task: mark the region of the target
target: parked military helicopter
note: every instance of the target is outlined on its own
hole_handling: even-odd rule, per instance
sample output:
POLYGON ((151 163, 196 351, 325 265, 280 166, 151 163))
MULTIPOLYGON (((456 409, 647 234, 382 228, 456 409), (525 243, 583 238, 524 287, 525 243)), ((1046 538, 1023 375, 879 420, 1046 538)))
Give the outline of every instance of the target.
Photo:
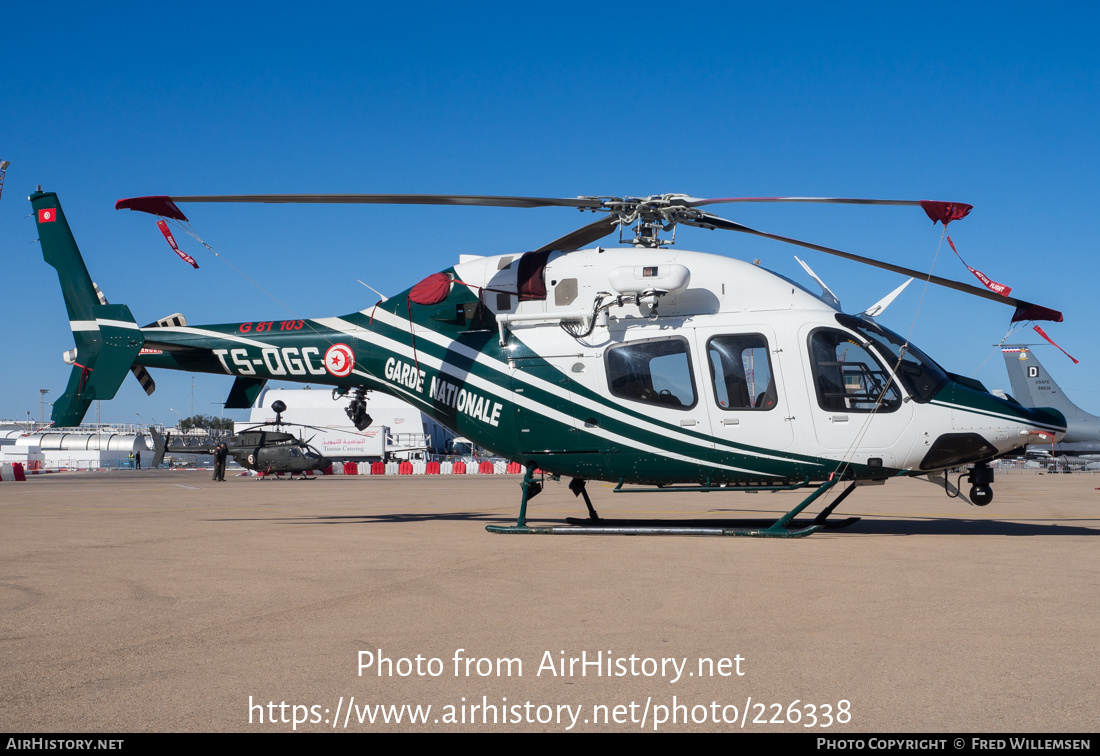
POLYGON ((971 500, 988 504, 994 475, 987 461, 1024 445, 1035 430, 1062 435, 1066 419, 1056 410, 1026 408, 992 395, 976 382, 947 372, 915 346, 873 321, 883 303, 857 316, 842 314, 827 287, 820 296, 777 274, 735 259, 674 249, 659 235, 680 224, 752 234, 863 262, 1016 307, 1015 320, 1062 319, 1059 313, 1011 297, 815 244, 762 232, 700 210, 704 205, 749 201, 829 202, 919 206, 943 224, 965 216, 971 206, 944 202, 806 198, 697 198, 674 194, 637 198, 583 197, 573 199, 436 195, 283 195, 148 197, 119 200, 116 206, 188 223, 177 202, 328 202, 521 207, 557 206, 604 213, 604 217, 530 252, 473 259, 429 276, 403 293, 346 316, 191 326, 179 315, 140 328, 126 306, 100 304, 55 194, 38 191, 31 196, 45 259, 57 269, 77 345, 67 392, 53 405, 56 424, 77 424, 93 400, 111 398, 132 365, 234 375, 233 397, 253 393, 269 379, 332 384, 349 399, 348 416, 363 429, 369 390, 397 395, 480 446, 527 466, 516 526, 488 528, 493 532, 627 532, 601 525, 584 485, 590 479, 617 482, 616 491, 812 490, 798 506, 766 528, 719 528, 720 534, 790 537, 814 533, 854 487, 898 476, 935 476, 947 469, 973 462, 971 500), (569 488, 586 500, 589 527, 537 528, 526 525, 526 502, 542 489, 533 470, 574 478, 569 488), (843 480, 849 486, 806 527, 788 528, 795 516, 843 480), (634 235, 623 247, 587 246, 632 223, 634 235))
MULTIPOLYGON (((244 429, 225 440, 229 454, 244 468, 258 472, 264 476, 288 474, 304 479, 307 472, 322 471, 332 466, 332 461, 326 458, 307 442, 289 432, 278 430, 287 425, 301 425, 283 422, 281 416, 287 409, 285 402, 277 400, 270 407, 276 414, 275 420, 244 429), (273 426, 276 430, 267 430, 268 426, 273 426)), ((171 451, 171 434, 162 439, 156 429, 151 429, 155 447, 154 467, 158 466, 167 451, 171 451)), ((188 454, 213 454, 216 450, 216 445, 178 446, 174 450, 188 454)))

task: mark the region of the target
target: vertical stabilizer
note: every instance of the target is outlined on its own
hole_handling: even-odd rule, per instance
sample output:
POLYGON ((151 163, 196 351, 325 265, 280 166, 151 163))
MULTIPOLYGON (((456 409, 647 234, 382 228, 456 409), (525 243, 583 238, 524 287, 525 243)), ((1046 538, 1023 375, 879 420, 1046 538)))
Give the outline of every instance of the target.
POLYGON ((1066 417, 1067 421, 1091 419, 1093 416, 1076 406, 1066 395, 1041 364, 1034 352, 1027 345, 1003 345, 1002 350, 1012 389, 1012 396, 1025 407, 1050 407, 1058 410, 1066 417))
POLYGON ((45 261, 56 269, 61 286, 70 322, 76 331, 77 324, 95 320, 94 307, 100 305, 95 287, 80 253, 56 194, 51 192, 37 192, 30 197, 45 261))
POLYGON ((113 398, 144 343, 144 338, 128 307, 124 305, 102 304, 55 193, 38 191, 30 197, 45 261, 56 269, 77 349, 66 353, 66 361, 74 366, 64 394, 55 402, 51 417, 55 424, 61 426, 79 425, 92 401, 113 398))

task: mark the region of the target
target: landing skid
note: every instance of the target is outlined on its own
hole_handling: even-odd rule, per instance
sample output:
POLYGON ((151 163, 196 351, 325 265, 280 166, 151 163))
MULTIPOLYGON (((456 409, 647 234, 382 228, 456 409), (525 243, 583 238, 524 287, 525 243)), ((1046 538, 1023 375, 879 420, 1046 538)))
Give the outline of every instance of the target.
MULTIPOLYGON (((592 528, 674 528, 688 530, 766 530, 774 521, 765 519, 709 520, 702 519, 694 520, 602 520, 595 522, 586 518, 571 518, 566 518, 566 523, 572 526, 580 526, 592 528)), ((839 520, 827 520, 822 523, 816 520, 795 520, 788 524, 789 529, 795 531, 819 524, 821 530, 837 530, 847 528, 861 520, 861 517, 849 517, 839 520)))
POLYGON ((858 521, 859 517, 851 517, 839 521, 827 522, 827 518, 855 487, 853 482, 840 496, 810 522, 796 523, 794 518, 818 498, 835 486, 839 479, 830 479, 817 486, 812 493, 790 511, 775 521, 752 521, 752 525, 745 521, 688 520, 668 521, 608 520, 597 517, 584 487, 584 482, 575 480, 569 486, 576 496, 583 495, 590 515, 587 519, 567 518, 568 526, 531 527, 526 524, 526 508, 528 500, 542 491, 542 485, 534 477, 529 466, 523 480, 520 512, 515 526, 485 526, 488 532, 502 534, 569 535, 664 535, 731 536, 774 538, 797 538, 804 537, 823 529, 837 529, 847 527, 858 521))

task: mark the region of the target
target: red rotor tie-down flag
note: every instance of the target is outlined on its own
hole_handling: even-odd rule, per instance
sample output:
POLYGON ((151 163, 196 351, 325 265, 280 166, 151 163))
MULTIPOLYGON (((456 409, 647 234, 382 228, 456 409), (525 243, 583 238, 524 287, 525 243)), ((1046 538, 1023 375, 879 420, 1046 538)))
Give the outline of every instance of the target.
POLYGON ((1011 287, 993 281, 986 276, 981 271, 967 265, 965 261, 958 252, 949 235, 944 234, 955 254, 969 271, 982 282, 984 286, 994 292, 1007 297, 1011 294, 1011 287))
POLYGON ((949 244, 956 255, 968 270, 987 288, 995 293, 1006 296, 1010 296, 1011 288, 990 279, 982 272, 966 264, 951 239, 946 233, 946 228, 950 222, 966 217, 972 209, 972 205, 961 203, 922 200, 921 205, 933 223, 942 222, 945 228, 945 236, 949 244))
POLYGON ((173 235, 168 227, 167 223, 163 220, 158 220, 157 225, 166 240, 175 253, 183 260, 193 266, 197 270, 199 266, 193 257, 181 251, 178 247, 173 235))
POLYGON ((1076 364, 1079 364, 1079 361, 1063 349, 1048 336, 1040 326, 1036 325, 1033 328, 1038 334, 1065 354, 1076 364))

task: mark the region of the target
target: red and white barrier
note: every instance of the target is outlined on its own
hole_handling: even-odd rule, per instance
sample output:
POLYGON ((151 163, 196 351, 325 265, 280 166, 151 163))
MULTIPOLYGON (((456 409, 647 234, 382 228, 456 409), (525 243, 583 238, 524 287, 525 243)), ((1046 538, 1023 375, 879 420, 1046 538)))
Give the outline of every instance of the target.
MULTIPOLYGON (((349 462, 333 465, 330 471, 325 474, 374 476, 425 475, 523 475, 524 467, 516 462, 482 460, 478 462, 468 463, 464 460, 448 461, 400 461, 361 463, 349 462)), ((12 479, 5 475, 4 480, 12 479)))
POLYGON ((6 482, 15 481, 26 481, 23 465, 18 462, 13 463, 6 463, 0 464, 0 481, 6 482))

